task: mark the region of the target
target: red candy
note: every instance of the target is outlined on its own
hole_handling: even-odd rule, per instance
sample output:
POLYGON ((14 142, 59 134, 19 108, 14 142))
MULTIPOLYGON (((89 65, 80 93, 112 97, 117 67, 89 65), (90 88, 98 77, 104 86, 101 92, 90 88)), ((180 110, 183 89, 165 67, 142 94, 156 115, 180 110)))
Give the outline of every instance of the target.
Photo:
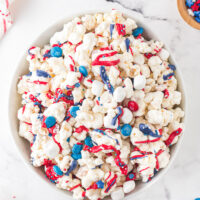
POLYGON ((136 112, 139 108, 138 104, 134 101, 129 101, 128 104, 129 111, 130 109, 132 112, 136 112))

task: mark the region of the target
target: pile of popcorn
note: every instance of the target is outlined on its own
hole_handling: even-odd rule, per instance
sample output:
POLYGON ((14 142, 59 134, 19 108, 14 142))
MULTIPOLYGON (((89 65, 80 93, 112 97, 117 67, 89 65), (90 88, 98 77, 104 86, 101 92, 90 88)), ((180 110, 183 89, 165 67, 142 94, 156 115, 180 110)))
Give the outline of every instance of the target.
POLYGON ((148 41, 143 38, 143 28, 138 26, 133 19, 123 17, 122 13, 114 9, 110 13, 99 13, 75 18, 64 26, 63 30, 55 33, 48 44, 41 48, 32 46, 28 51, 29 73, 21 77, 18 86, 18 93, 22 95, 22 106, 18 112, 18 119, 20 120, 19 135, 25 138, 30 142, 31 156, 31 161, 34 167, 43 166, 47 177, 59 188, 73 192, 73 199, 80 200, 87 198, 91 200, 99 200, 110 195, 113 200, 123 199, 125 194, 134 190, 136 181, 149 182, 160 169, 167 167, 170 159, 170 146, 176 143, 182 133, 183 127, 181 121, 185 112, 178 106, 181 102, 181 92, 177 91, 177 81, 175 77, 176 66, 169 64, 169 52, 163 48, 162 42, 152 40, 148 41))

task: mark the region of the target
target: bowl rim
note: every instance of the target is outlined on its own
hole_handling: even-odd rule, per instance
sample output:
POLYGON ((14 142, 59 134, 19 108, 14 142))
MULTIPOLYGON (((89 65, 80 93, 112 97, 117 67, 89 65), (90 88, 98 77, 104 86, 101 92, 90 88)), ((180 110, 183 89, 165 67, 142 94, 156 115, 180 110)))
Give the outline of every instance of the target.
POLYGON ((186 9, 188 9, 185 3, 185 0, 177 0, 177 5, 179 13, 185 22, 192 27, 196 29, 200 30, 200 23, 199 23, 195 20, 193 16, 189 15, 188 10, 186 9))
MULTIPOLYGON (((36 167, 32 166, 28 160, 23 155, 23 151, 20 146, 17 142, 15 137, 21 138, 19 140, 24 140, 23 143, 25 142, 24 138, 20 137, 18 134, 18 129, 14 128, 15 123, 13 121, 13 113, 11 109, 13 106, 12 98, 13 96, 13 92, 16 92, 18 78, 15 76, 20 68, 20 66, 25 60, 27 53, 23 52, 22 56, 20 56, 15 66, 15 72, 12 78, 9 91, 8 115, 9 121, 10 134, 13 142, 16 148, 18 153, 25 164, 32 173, 37 174, 37 177, 44 182, 52 187, 55 191, 65 193, 65 195, 72 199, 72 193, 65 190, 58 189, 56 186, 51 183, 35 170, 36 167)), ((76 12, 76 14, 72 16, 71 14, 63 17, 52 23, 47 27, 46 27, 32 40, 31 45, 32 46, 37 44, 39 39, 44 37, 48 38, 48 41, 53 34, 60 29, 62 29, 64 24, 70 21, 74 18, 87 14, 104 13, 110 12, 111 10, 109 7, 104 9, 96 9, 88 10, 80 12, 76 12), (54 27, 59 26, 59 29, 54 27), (47 36, 44 35, 49 35, 47 36)), ((173 151, 173 155, 170 154, 170 160, 166 168, 160 170, 158 174, 149 182, 147 183, 137 191, 133 191, 125 196, 126 199, 130 199, 139 195, 156 182, 165 174, 169 171, 169 169, 172 165, 182 144, 183 138, 185 132, 185 128, 183 132, 177 143, 173 146, 174 150, 173 151)), ((147 32, 147 35, 151 35, 150 38, 152 39, 161 41, 148 25, 144 23, 144 20, 139 18, 136 14, 127 9, 123 9, 117 8, 117 10, 121 11, 125 17, 128 17, 136 21, 137 25, 142 25, 147 32)), ((186 124, 187 111, 186 92, 183 80, 183 77, 179 67, 177 67, 176 73, 176 77, 178 82, 179 91, 181 91, 182 95, 181 106, 185 113, 185 115, 182 120, 185 126, 186 124)), ((178 65, 171 52, 167 45, 164 42, 164 47, 169 51, 170 55, 170 63, 175 64, 176 67, 178 65)), ((26 49, 27 50, 30 46, 29 44, 26 49)), ((19 123, 18 119, 16 123, 19 123)), ((43 44, 39 46, 43 46, 43 44)), ((14 117, 17 118, 17 116, 14 117)), ((27 68, 28 70, 28 65, 27 68)))

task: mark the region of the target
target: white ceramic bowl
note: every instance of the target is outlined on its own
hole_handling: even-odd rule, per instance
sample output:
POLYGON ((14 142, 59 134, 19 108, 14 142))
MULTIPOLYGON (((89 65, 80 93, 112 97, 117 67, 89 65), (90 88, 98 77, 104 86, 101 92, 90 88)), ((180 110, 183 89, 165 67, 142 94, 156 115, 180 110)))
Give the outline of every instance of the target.
MULTIPOLYGON (((17 89, 18 78, 22 75, 28 73, 28 63, 26 60, 27 50, 22 57, 17 65, 15 75, 14 75, 10 90, 9 103, 9 110, 8 108, 11 131, 12 136, 22 158, 24 162, 32 172, 36 174, 42 180, 49 184, 49 188, 55 190, 59 197, 60 192, 66 192, 66 198, 68 197, 72 199, 72 193, 67 191, 57 189, 55 185, 48 180, 45 176, 44 170, 41 168, 36 168, 31 165, 30 158, 30 146, 28 142, 24 139, 18 135, 19 122, 17 118, 17 111, 21 105, 21 98, 19 94, 18 96, 17 89)), ((111 10, 106 9, 102 10, 98 10, 85 13, 80 13, 76 16, 65 18, 56 22, 56 23, 52 25, 40 34, 32 44, 34 46, 42 46, 48 43, 51 36, 57 31, 62 29, 63 25, 75 17, 80 16, 86 14, 100 12, 108 12, 111 10)), ((159 171, 151 181, 147 183, 138 182, 135 190, 131 194, 126 195, 126 199, 130 200, 140 193, 143 193, 145 189, 149 187, 159 179, 160 179, 162 175, 166 173, 173 162, 176 156, 178 150, 182 142, 183 134, 177 144, 171 147, 171 157, 170 162, 166 168, 159 171)), ((150 39, 154 39, 159 40, 159 38, 152 32, 150 28, 130 12, 128 10, 123 16, 132 18, 136 21, 138 25, 143 27, 145 31, 144 34, 145 38, 150 39)), ((178 90, 182 92, 182 101, 181 106, 184 111, 186 111, 185 97, 185 93, 181 74, 173 57, 170 55, 170 62, 177 67, 176 76, 178 83, 178 90)), ((185 117, 182 121, 185 122, 185 117)), ((165 45, 165 48, 169 50, 165 45)))

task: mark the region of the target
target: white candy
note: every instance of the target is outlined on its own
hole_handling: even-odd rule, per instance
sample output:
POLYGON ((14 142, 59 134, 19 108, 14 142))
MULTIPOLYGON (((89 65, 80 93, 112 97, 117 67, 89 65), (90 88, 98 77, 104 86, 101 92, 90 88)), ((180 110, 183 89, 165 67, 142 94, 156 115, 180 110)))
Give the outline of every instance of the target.
POLYGON ((120 187, 116 188, 111 194, 111 196, 112 200, 123 200, 124 198, 124 193, 122 188, 120 187))
POLYGON ((134 78, 134 82, 133 83, 134 87, 136 90, 140 90, 144 88, 146 84, 146 79, 144 75, 139 75, 135 77, 134 78))
POLYGON ((124 88, 122 87, 117 87, 114 91, 114 92, 113 96, 116 102, 122 102, 124 99, 126 95, 126 92, 124 88))
POLYGON ((124 112, 121 118, 121 121, 125 124, 126 124, 130 123, 133 118, 133 114, 132 113, 128 108, 124 108, 123 110, 124 112))
POLYGON ((102 82, 95 80, 92 82, 92 93, 97 96, 99 97, 102 93, 104 85, 102 82))
POLYGON ((130 192, 134 190, 135 188, 135 181, 126 181, 123 185, 123 190, 125 194, 130 192))

